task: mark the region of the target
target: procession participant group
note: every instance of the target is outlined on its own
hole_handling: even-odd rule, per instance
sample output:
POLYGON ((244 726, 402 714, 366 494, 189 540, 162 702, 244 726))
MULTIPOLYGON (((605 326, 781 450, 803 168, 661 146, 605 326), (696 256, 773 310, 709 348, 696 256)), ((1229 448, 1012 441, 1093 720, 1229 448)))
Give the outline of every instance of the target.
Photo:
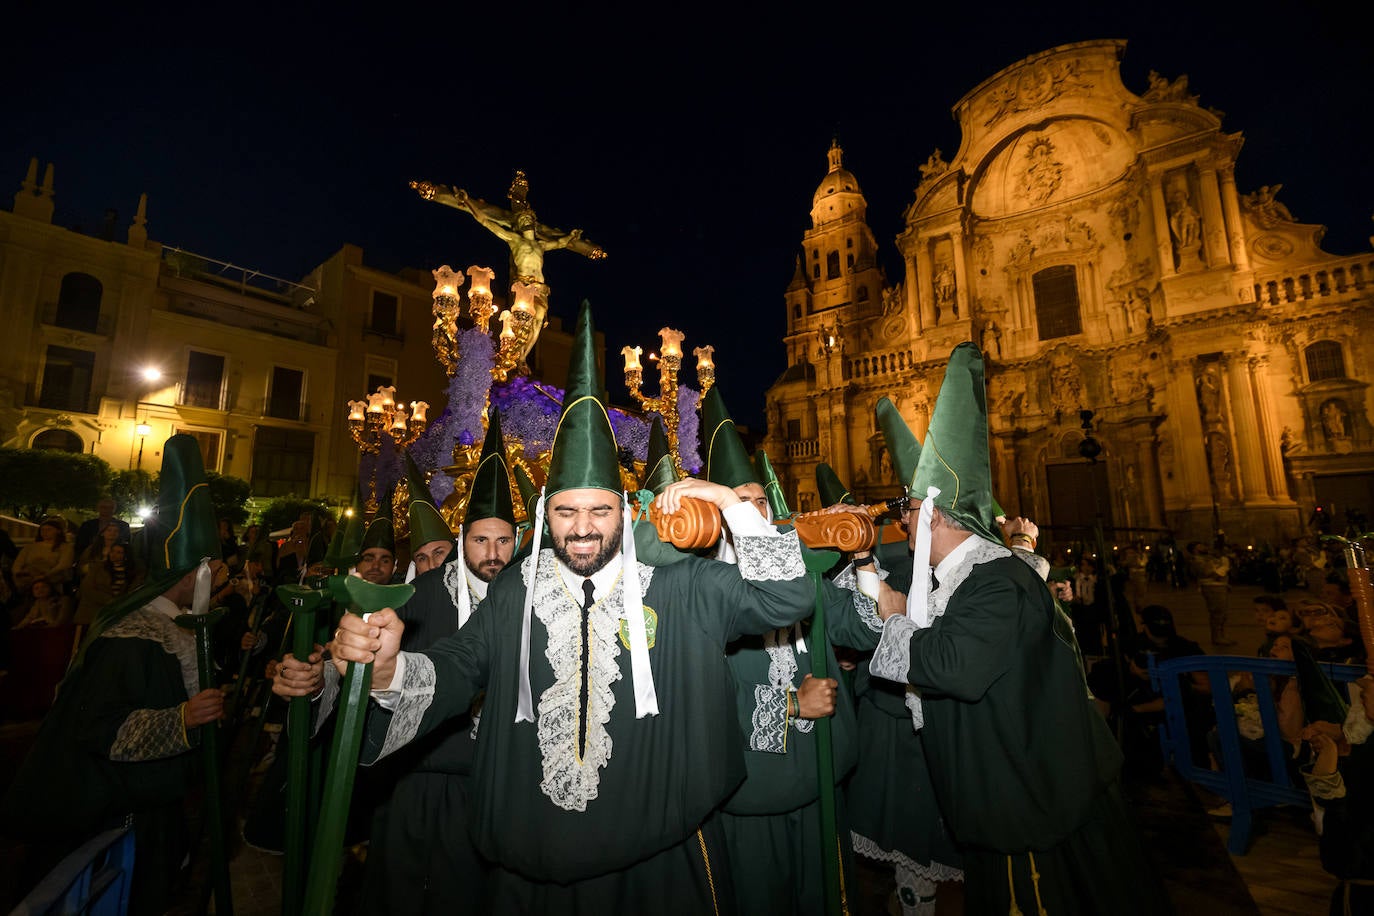
MULTIPOLYGON (((341 617, 306 659, 286 653, 273 671, 276 696, 311 698, 311 734, 322 734, 338 711, 341 678, 349 662, 372 665, 360 764, 379 793, 370 815, 362 904, 370 911, 420 913, 799 913, 858 912, 855 854, 892 868, 892 904, 903 913, 1168 913, 1172 908, 1146 857, 1120 788, 1121 754, 1089 691, 1071 622, 1045 582, 1048 564, 1034 555, 1034 522, 1004 516, 991 491, 982 355, 972 343, 955 347, 923 443, 884 399, 876 413, 906 505, 900 513, 906 541, 829 557, 802 543, 765 455, 748 456, 717 387, 702 404, 702 477, 678 477, 656 427, 643 479, 628 481, 602 396, 589 308, 584 305, 544 482, 518 514, 496 409, 456 536, 429 499, 422 473, 411 465, 408 568, 396 568, 397 543, 386 518, 339 542, 334 563, 376 583, 411 578, 415 594, 400 607, 341 617), (720 514, 722 537, 708 549, 676 549, 658 537, 636 489, 652 493, 657 513, 672 514, 694 499, 720 514)), ((180 479, 163 470, 161 566, 145 585, 100 613, 30 757, 4 801, 5 822, 34 818, 60 783, 66 821, 39 836, 50 862, 103 828, 130 820, 139 844, 135 909, 163 913, 186 845, 169 817, 189 790, 198 727, 223 716, 223 693, 198 689, 190 636, 171 619, 223 575, 218 532, 198 501, 205 488, 195 448, 180 479)), ((839 497, 825 512, 864 512, 839 497)))

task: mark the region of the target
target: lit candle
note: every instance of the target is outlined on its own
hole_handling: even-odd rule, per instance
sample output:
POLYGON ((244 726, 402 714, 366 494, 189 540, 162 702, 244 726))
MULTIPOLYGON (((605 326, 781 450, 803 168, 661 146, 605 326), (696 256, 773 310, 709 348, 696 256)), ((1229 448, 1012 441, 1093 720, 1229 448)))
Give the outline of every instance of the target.
POLYGON ((349 412, 348 421, 360 421, 364 419, 364 412, 369 404, 364 400, 350 400, 348 403, 349 412))
POLYGON ((659 331, 662 343, 661 353, 663 358, 681 357, 680 345, 685 335, 677 330, 665 327, 659 331))
POLYGON ((382 413, 384 409, 383 400, 383 395, 379 392, 367 396, 367 413, 376 414, 382 413))
POLYGON ((433 294, 433 298, 448 297, 453 297, 457 295, 457 290, 465 281, 463 275, 454 271, 447 265, 442 265, 439 269, 431 271, 436 283, 433 294))
POLYGON ((429 405, 424 401, 415 401, 410 403, 411 411, 411 420, 413 423, 422 424, 426 422, 426 415, 429 405))
POLYGON ((394 412, 393 419, 391 429, 405 432, 407 424, 407 414, 404 406, 397 406, 394 412))
POLYGON ((490 286, 495 274, 494 269, 472 265, 465 271, 470 279, 470 296, 483 296, 490 295, 490 286))
POLYGON ((396 389, 394 385, 392 386, 379 386, 377 390, 377 394, 381 395, 383 407, 391 407, 395 402, 394 398, 396 389))
POLYGON ((622 348, 621 352, 624 359, 624 371, 628 372, 642 369, 640 358, 642 351, 642 347, 637 346, 633 347, 627 346, 622 348))
POLYGON ((513 317, 510 310, 502 310, 499 316, 502 325, 502 329, 499 336, 502 341, 512 339, 516 336, 512 326, 513 317))
POLYGON ((516 282, 511 287, 514 299, 513 311, 519 313, 527 315, 533 311, 534 286, 525 284, 521 282, 516 282))
POLYGON ((713 362, 712 358, 714 347, 709 345, 708 346, 695 348, 694 353, 698 361, 697 366, 698 371, 713 368, 713 362))

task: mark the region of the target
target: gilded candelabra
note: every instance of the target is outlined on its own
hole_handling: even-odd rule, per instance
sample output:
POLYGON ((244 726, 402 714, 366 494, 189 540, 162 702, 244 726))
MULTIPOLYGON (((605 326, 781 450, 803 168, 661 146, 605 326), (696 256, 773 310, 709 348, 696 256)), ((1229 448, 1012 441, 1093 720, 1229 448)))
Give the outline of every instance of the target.
MULTIPOLYGON (((427 422, 426 413, 430 406, 424 401, 410 402, 408 413, 404 403, 395 402, 395 386, 379 386, 374 394, 367 395, 365 400, 348 401, 348 425, 351 436, 362 453, 376 454, 380 452, 384 437, 390 438, 399 451, 407 447, 425 430, 427 422)), ((376 491, 376 467, 374 463, 369 482, 369 494, 364 506, 367 520, 374 518, 380 508, 376 491)))
MULTIPOLYGON (((491 374, 495 382, 505 381, 522 362, 523 356, 541 329, 536 315, 546 312, 548 288, 543 284, 516 281, 511 288, 513 303, 509 309, 500 310, 501 329, 491 374)), ((432 272, 436 282, 432 306, 434 317, 432 344, 449 377, 454 375, 461 358, 458 322, 461 311, 460 287, 465 283, 463 275, 444 265, 432 272)), ((471 279, 468 295, 468 315, 473 325, 484 333, 489 333, 491 320, 499 312, 490 289, 495 273, 492 269, 474 265, 465 272, 471 279)))
MULTIPOLYGON (((679 475, 683 472, 680 455, 678 431, 680 420, 677 403, 678 376, 681 366, 683 333, 674 329, 665 327, 660 330, 661 346, 659 355, 651 353, 648 358, 658 362, 659 374, 658 396, 651 397, 642 394, 643 370, 640 358, 644 348, 638 346, 622 348, 626 384, 630 393, 646 412, 657 413, 662 417, 674 466, 679 475)), ((713 346, 706 346, 693 349, 698 361, 696 369, 700 396, 704 397, 714 383, 713 346)))

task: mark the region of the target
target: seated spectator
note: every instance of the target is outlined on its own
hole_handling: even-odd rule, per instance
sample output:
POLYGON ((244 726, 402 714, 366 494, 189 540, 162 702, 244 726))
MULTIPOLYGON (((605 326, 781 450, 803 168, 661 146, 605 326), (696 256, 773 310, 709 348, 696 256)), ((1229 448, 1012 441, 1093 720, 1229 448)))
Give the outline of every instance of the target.
POLYGON ((1265 635, 1264 639, 1258 649, 1257 654, 1262 657, 1273 657, 1272 650, 1276 639, 1283 637, 1290 637, 1299 636, 1302 631, 1301 627, 1297 622, 1293 613, 1285 607, 1271 610, 1263 624, 1265 635))
POLYGON ((1345 664, 1358 664, 1365 660, 1365 651, 1354 620, 1341 614, 1337 606, 1314 599, 1305 599, 1294 608, 1297 617, 1302 626, 1304 638, 1314 647, 1314 656, 1318 662, 1345 664))
POLYGON ((57 626, 69 622, 72 614, 72 607, 70 598, 55 591, 52 585, 45 579, 39 578, 31 583, 28 596, 21 608, 23 615, 15 626, 15 629, 38 626, 57 626))
POLYGON ((15 587, 21 592, 27 592, 34 581, 41 578, 46 579, 55 591, 62 591, 74 575, 75 556, 72 543, 67 540, 67 526, 65 520, 59 517, 49 517, 39 526, 38 539, 22 548, 15 560, 12 571, 15 587))
POLYGON ((1374 912, 1374 747, 1367 741, 1370 721, 1374 719, 1374 676, 1367 675, 1349 686, 1353 701, 1345 724, 1315 721, 1302 732, 1311 750, 1312 763, 1303 773, 1314 805, 1321 860, 1325 870, 1340 880, 1331 897, 1329 914, 1374 912), (1362 725, 1351 728, 1351 719, 1362 721, 1362 725))
MULTIPOLYGON (((90 626, 101 608, 142 584, 143 575, 135 570, 129 557, 129 549, 127 543, 117 542, 111 545, 102 559, 88 561, 85 565, 82 579, 79 587, 75 621, 80 626, 90 626)), ((106 531, 116 530, 108 527, 106 531)))

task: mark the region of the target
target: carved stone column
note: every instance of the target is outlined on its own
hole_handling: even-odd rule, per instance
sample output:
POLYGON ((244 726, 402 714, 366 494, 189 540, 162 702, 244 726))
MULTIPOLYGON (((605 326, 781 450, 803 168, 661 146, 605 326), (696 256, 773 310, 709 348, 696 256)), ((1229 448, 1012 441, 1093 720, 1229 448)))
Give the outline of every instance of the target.
POLYGON ((1136 442, 1136 463, 1139 470, 1141 491, 1139 499, 1144 511, 1145 527, 1164 527, 1164 520, 1162 484, 1157 453, 1153 435, 1147 435, 1136 442))
POLYGON ((1192 509, 1212 506, 1211 482, 1205 449, 1199 446, 1206 440, 1194 385, 1194 366, 1190 358, 1172 361, 1166 393, 1171 430, 1174 459, 1173 471, 1182 477, 1181 487, 1185 496, 1185 508, 1192 509))
POLYGON ((1283 464, 1280 435, 1273 405, 1268 376, 1269 357, 1264 355, 1250 357, 1246 362, 1255 399, 1256 420, 1269 496, 1276 501, 1291 502, 1292 496, 1288 490, 1287 480, 1283 464))
POLYGON ((904 257, 905 274, 904 291, 906 300, 905 307, 907 311, 909 325, 917 337, 926 329, 923 312, 920 304, 921 300, 918 277, 917 259, 913 256, 904 257))
POLYGON ((1248 502, 1267 501, 1270 496, 1256 414, 1252 380, 1247 358, 1241 355, 1227 360, 1228 401, 1236 445, 1235 464, 1241 487, 1241 499, 1248 502))
POLYGON ((1202 167, 1199 174, 1200 191, 1202 211, 1204 250, 1208 268, 1216 268, 1227 264, 1230 259, 1227 249, 1226 236, 1216 170, 1210 167, 1202 167))
POLYGON ((955 308, 957 312, 957 320, 967 320, 970 316, 970 306, 965 255, 962 231, 956 230, 951 236, 953 252, 953 269, 955 276, 955 308))
POLYGON ((1248 257, 1247 244, 1240 208, 1233 167, 1228 165, 1218 170, 1220 184, 1221 200, 1230 247, 1231 260, 1238 271, 1249 271, 1251 267, 1248 257))
POLYGON ((1154 175, 1149 178, 1150 196, 1157 250, 1157 258, 1163 278, 1176 275, 1172 238, 1168 220, 1168 208, 1165 200, 1162 175, 1154 175))

